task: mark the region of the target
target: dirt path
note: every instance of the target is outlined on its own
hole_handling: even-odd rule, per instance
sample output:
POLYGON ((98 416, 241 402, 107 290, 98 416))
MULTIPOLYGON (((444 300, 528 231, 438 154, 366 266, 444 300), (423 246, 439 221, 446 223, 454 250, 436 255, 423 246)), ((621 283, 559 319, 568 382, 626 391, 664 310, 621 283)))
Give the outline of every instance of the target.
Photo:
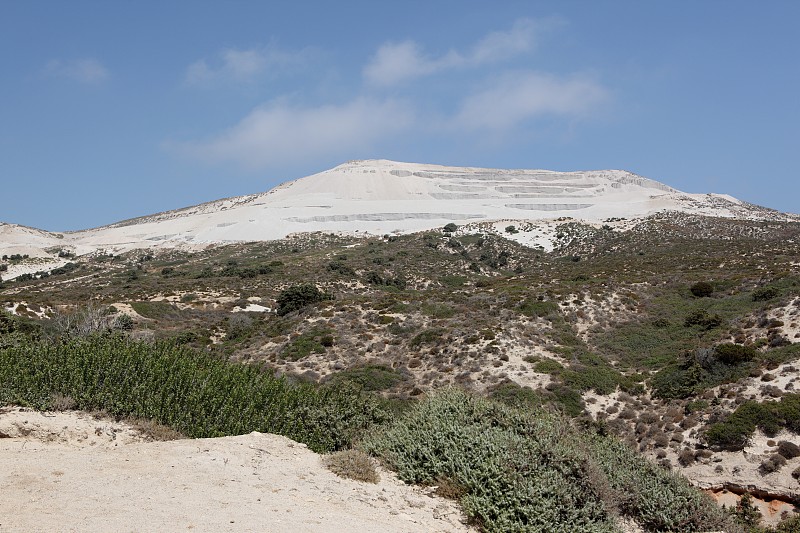
POLYGON ((323 467, 320 456, 292 440, 275 435, 255 433, 232 437, 146 443, 136 431, 120 423, 96 420, 82 413, 40 413, 7 408, 0 410, 0 511, 0 532, 23 531, 155 531, 382 532, 445 532, 466 531, 459 508, 452 502, 428 496, 423 490, 405 485, 388 473, 381 472, 381 482, 374 485, 340 478, 323 467))

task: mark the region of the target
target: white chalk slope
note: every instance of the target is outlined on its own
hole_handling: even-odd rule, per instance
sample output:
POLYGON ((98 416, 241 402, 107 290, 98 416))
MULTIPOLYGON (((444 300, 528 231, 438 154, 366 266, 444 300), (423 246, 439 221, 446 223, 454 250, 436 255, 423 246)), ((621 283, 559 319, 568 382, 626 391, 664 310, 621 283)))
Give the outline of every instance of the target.
POLYGON ((723 217, 760 218, 771 212, 725 195, 684 193, 655 181, 620 170, 561 172, 541 170, 505 170, 404 163, 382 160, 351 161, 327 171, 283 184, 265 193, 226 199, 83 231, 59 234, 8 224, 0 224, 0 253, 42 255, 47 247, 67 249, 80 254, 103 250, 116 253, 139 248, 204 245, 218 243, 280 239, 290 234, 317 231, 380 234, 413 232, 442 226, 450 222, 459 224, 495 220, 542 220, 568 217, 597 223, 611 217, 640 218, 659 211, 672 210, 723 217))

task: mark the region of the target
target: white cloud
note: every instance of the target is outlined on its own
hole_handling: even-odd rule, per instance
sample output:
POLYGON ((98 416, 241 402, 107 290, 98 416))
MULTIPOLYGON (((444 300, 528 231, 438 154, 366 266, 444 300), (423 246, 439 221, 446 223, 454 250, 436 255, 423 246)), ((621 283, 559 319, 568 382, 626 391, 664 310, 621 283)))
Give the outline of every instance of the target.
POLYGON ((213 162, 233 162, 251 170, 328 155, 337 155, 357 149, 365 149, 375 142, 382 140, 408 127, 413 121, 412 111, 403 104, 395 101, 377 101, 360 98, 342 105, 325 105, 317 107, 294 107, 278 101, 256 109, 227 131, 208 141, 202 142, 167 142, 164 147, 192 157, 213 162))
POLYGON ((552 75, 533 72, 518 72, 503 76, 493 82, 491 86, 464 99, 455 121, 459 126, 469 129, 478 129, 485 128, 497 130, 509 129, 536 116, 553 115, 579 116, 589 113, 599 104, 607 99, 608 93, 604 87, 591 79, 578 77, 563 79, 552 75))
POLYGON ((490 33, 478 42, 472 52, 470 61, 477 64, 502 60, 515 55, 529 52, 534 49, 539 30, 550 22, 538 23, 530 19, 521 19, 516 21, 510 30, 490 33))
POLYGON ((367 81, 375 85, 389 85, 403 81, 431 74, 439 70, 450 67, 463 62, 463 58, 454 52, 437 59, 425 57, 421 48, 418 44, 412 41, 406 41, 399 43, 386 43, 379 48, 372 60, 364 69, 364 75, 367 81))
POLYGON ((452 50, 438 58, 426 56, 420 45, 411 40, 398 43, 384 43, 364 69, 363 74, 366 80, 373 85, 382 86, 390 85, 453 68, 472 67, 505 60, 517 55, 532 52, 541 29, 553 25, 551 20, 539 22, 528 19, 521 19, 516 21, 510 30, 489 33, 475 44, 468 54, 452 50))
POLYGON ((44 67, 43 72, 46 76, 71 79, 79 82, 88 84, 101 82, 105 80, 109 77, 109 72, 98 60, 91 58, 83 58, 69 61, 55 60, 49 61, 44 67))
POLYGON ((275 69, 301 65, 306 63, 310 52, 306 50, 294 52, 288 52, 271 46, 263 48, 241 49, 223 49, 212 61, 204 58, 193 63, 186 68, 185 81, 190 84, 202 84, 217 80, 241 82, 248 82, 275 69))

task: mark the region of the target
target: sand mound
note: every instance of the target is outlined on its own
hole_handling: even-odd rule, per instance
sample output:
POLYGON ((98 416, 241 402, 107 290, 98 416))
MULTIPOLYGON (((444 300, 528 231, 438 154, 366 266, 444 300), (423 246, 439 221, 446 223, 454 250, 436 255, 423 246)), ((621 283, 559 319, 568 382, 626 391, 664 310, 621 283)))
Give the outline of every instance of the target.
POLYGON ((377 485, 339 478, 323 466, 321 457, 302 445, 284 437, 259 433, 223 438, 150 442, 132 427, 78 413, 38 413, 16 408, 0 408, 0 484, 4 491, 0 503, 0 531, 274 531, 445 532, 468 531, 459 508, 452 502, 431 496, 424 490, 406 485, 384 470, 377 485))

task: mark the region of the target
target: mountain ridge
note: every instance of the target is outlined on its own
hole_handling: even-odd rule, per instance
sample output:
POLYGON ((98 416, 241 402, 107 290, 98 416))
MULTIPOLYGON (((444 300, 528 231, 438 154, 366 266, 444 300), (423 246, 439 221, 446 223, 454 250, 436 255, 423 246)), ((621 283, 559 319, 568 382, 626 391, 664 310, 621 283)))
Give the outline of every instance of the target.
POLYGON ((453 222, 461 224, 502 220, 536 222, 569 217, 591 223, 602 223, 608 219, 645 217, 659 212, 675 211, 712 216, 755 219, 794 218, 721 194, 687 194, 665 184, 624 170, 556 171, 536 169, 500 169, 399 162, 382 159, 349 161, 328 170, 282 183, 264 192, 225 198, 120 221, 95 228, 66 232, 51 232, 7 223, 0 225, 0 252, 7 254, 49 255, 48 249, 60 248, 79 255, 103 250, 115 253, 135 249, 159 247, 202 247, 217 244, 281 239, 294 233, 325 232, 351 234, 397 234, 427 230, 453 222))

